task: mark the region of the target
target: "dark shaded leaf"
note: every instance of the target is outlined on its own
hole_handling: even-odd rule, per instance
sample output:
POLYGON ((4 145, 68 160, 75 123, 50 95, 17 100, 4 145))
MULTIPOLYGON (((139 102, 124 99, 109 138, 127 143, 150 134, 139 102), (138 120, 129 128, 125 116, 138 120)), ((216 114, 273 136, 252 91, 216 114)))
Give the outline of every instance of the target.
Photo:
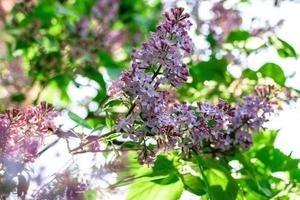
POLYGON ((227 66, 228 64, 225 58, 219 60, 215 58, 211 58, 210 60, 205 62, 201 62, 191 67, 190 71, 193 79, 193 83, 203 82, 207 80, 214 80, 222 83, 225 82, 226 82, 226 76, 227 66))
POLYGON ((261 149, 256 153, 256 157, 264 163, 272 172, 281 171, 287 171, 295 169, 299 168, 298 167, 299 161, 297 160, 292 159, 291 157, 286 155, 280 151, 280 150, 273 147, 268 146, 261 149))
POLYGON ((184 188, 190 192, 200 196, 206 193, 205 190, 205 185, 203 181, 203 180, 200 179, 200 177, 194 176, 190 174, 186 174, 181 177, 182 179, 183 185, 184 183, 184 188))
POLYGON ((95 100, 100 101, 104 99, 105 99, 107 92, 106 83, 102 75, 98 70, 93 67, 89 66, 88 66, 84 68, 84 76, 85 76, 97 82, 101 88, 96 97, 95 96, 95 100))
POLYGON ((258 79, 257 74, 256 72, 248 68, 244 70, 243 70, 242 74, 243 76, 252 80, 257 80, 258 79))
POLYGON ((21 102, 25 100, 26 98, 24 94, 20 93, 15 93, 17 94, 13 94, 11 97, 11 100, 15 102, 21 102))

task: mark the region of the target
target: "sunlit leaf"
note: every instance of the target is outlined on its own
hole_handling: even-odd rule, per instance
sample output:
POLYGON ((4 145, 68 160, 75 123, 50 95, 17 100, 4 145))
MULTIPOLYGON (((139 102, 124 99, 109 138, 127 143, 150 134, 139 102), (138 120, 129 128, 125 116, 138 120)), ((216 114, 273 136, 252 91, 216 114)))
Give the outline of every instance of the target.
POLYGON ((97 194, 95 190, 89 190, 85 192, 84 196, 84 200, 96 200, 97 198, 97 194))
POLYGON ((250 33, 248 31, 240 30, 233 30, 235 31, 231 31, 228 36, 226 42, 231 43, 235 42, 236 41, 243 41, 247 40, 250 36, 250 33))
POLYGON ((127 200, 151 200, 155 199, 174 200, 178 200, 181 195, 183 191, 183 184, 177 176, 173 174, 170 174, 170 176, 166 178, 148 182, 136 183, 133 184, 130 188, 129 192, 127 196, 127 200))
POLYGON ((270 38, 270 41, 277 50, 278 55, 283 58, 291 57, 296 58, 298 57, 297 53, 293 47, 288 43, 282 39, 278 37, 274 38, 270 38))
POLYGON ((291 170, 299 168, 298 167, 299 161, 297 160, 295 160, 281 152, 280 150, 273 147, 265 147, 256 152, 256 157, 264 163, 272 172, 281 171, 287 171, 291 170))
POLYGON ((211 196, 212 199, 215 200, 222 199, 235 200, 237 196, 239 188, 235 179, 232 178, 230 171, 226 168, 225 169, 224 165, 225 164, 220 161, 206 158, 203 163, 205 168, 204 173, 208 182, 209 192, 211 196))
POLYGON ((71 119, 79 125, 86 128, 91 129, 93 128, 85 121, 87 120, 85 120, 76 114, 70 111, 69 110, 68 115, 70 118, 71 119))
POLYGON ((261 68, 257 71, 261 73, 263 77, 268 77, 272 78, 275 82, 282 86, 284 86, 286 79, 285 75, 281 67, 278 65, 274 63, 267 63, 262 66, 261 67, 261 68))

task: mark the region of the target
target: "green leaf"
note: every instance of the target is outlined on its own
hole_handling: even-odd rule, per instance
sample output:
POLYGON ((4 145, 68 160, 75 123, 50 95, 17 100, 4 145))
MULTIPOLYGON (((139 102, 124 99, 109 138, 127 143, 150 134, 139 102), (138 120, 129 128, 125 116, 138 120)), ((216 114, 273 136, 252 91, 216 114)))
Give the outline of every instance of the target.
POLYGON ((97 54, 100 60, 100 64, 104 66, 108 72, 110 76, 114 79, 117 78, 123 69, 120 63, 116 62, 111 56, 111 55, 104 51, 98 51, 97 54))
POLYGON ((277 52, 279 56, 283 58, 292 57, 297 58, 298 56, 295 50, 290 44, 283 40, 277 37, 277 42, 281 43, 280 44, 278 48, 277 46, 277 52))
POLYGON ((48 86, 51 85, 57 89, 61 92, 61 97, 59 97, 67 102, 69 101, 69 97, 67 91, 69 83, 72 79, 73 77, 66 73, 62 74, 58 74, 52 78, 50 80, 49 78, 48 86))
POLYGON ((20 93, 16 93, 11 95, 11 100, 15 102, 21 102, 25 100, 26 98, 24 94, 20 93))
POLYGON ((91 10, 93 6, 96 2, 96 0, 76 0, 73 6, 76 12, 80 14, 81 15, 86 15, 90 14, 91 10))
POLYGON ((75 11, 68 8, 59 3, 57 3, 55 4, 56 10, 56 14, 57 14, 70 17, 78 18, 78 13, 75 12, 75 11))
POLYGON ((130 156, 131 163, 129 164, 133 165, 131 167, 136 178, 137 177, 152 177, 164 175, 168 175, 171 173, 178 173, 177 169, 174 167, 173 163, 172 158, 169 158, 165 155, 159 155, 156 159, 152 168, 150 168, 144 165, 144 166, 138 163, 137 160, 137 156, 136 154, 132 154, 131 158, 130 156))
POLYGON ((106 110, 114 107, 117 106, 121 105, 123 102, 123 101, 119 99, 115 99, 113 100, 112 100, 108 102, 103 106, 104 108, 104 110, 106 110))
POLYGON ((226 76, 227 66, 228 64, 225 58, 219 60, 213 57, 208 61, 205 62, 201 62, 191 67, 190 72, 191 70, 191 75, 193 79, 193 83, 197 83, 206 81, 207 80, 213 80, 223 83, 221 82, 226 82, 226 76))
POLYGON ((210 35, 209 33, 206 39, 209 43, 211 47, 216 47, 217 43, 217 42, 214 37, 213 34, 210 33, 210 35))
POLYGON ((231 31, 228 36, 226 42, 228 43, 232 43, 236 41, 243 41, 247 40, 250 36, 250 33, 248 31, 238 30, 233 30, 235 31, 231 31))
POLYGON ((239 188, 235 179, 232 178, 230 171, 226 168, 224 167, 224 163, 215 159, 204 158, 204 166, 201 166, 205 168, 204 173, 206 177, 207 181, 209 185, 209 189, 212 200, 226 199, 227 200, 235 200, 237 196, 239 188))
POLYGON ((107 68, 120 68, 120 65, 116 62, 115 62, 111 56, 111 55, 104 51, 98 51, 97 54, 100 59, 101 64, 102 64, 107 68))
POLYGON ((84 200, 96 200, 97 198, 97 194, 95 190, 87 190, 89 191, 85 192, 84 196, 84 200))
POLYGON ((172 172, 177 172, 177 169, 174 167, 172 158, 168 158, 167 156, 163 155, 159 155, 156 160, 154 164, 153 171, 154 174, 168 174, 172 172))
POLYGON ((71 119, 79 125, 86 128, 91 129, 93 128, 85 121, 87 120, 85 120, 76 114, 70 111, 68 113, 69 118, 71 119))
POLYGON ((185 189, 192 193, 200 196, 206 193, 205 190, 205 185, 203 181, 203 180, 200 179, 200 177, 191 175, 192 174, 186 174, 181 177, 185 189))
POLYGON ((298 169, 298 167, 299 161, 291 158, 291 157, 286 155, 280 151, 280 150, 270 146, 267 146, 263 148, 256 152, 256 157, 266 165, 272 172, 281 171, 289 171, 294 169, 298 169))
POLYGON ((242 75, 245 77, 250 79, 251 80, 257 80, 258 79, 257 74, 256 72, 248 68, 244 70, 243 69, 242 75))
POLYGON ((32 22, 37 20, 40 22, 42 22, 42 27, 47 27, 51 26, 51 20, 56 17, 56 13, 55 12, 56 10, 54 1, 48 0, 50 1, 44 1, 40 2, 37 6, 34 6, 31 12, 29 12, 25 19, 22 22, 23 25, 26 25, 32 23, 32 22))
POLYGON ((112 120, 110 115, 109 115, 107 111, 105 112, 106 114, 106 118, 105 119, 106 125, 110 130, 112 127, 112 120))
POLYGON ((127 148, 135 148, 139 146, 140 144, 140 143, 132 141, 128 141, 121 144, 123 145, 120 146, 127 148))
POLYGON ((180 197, 183 191, 183 184, 177 176, 173 174, 170 174, 169 177, 162 179, 157 180, 148 182, 145 182, 135 183, 131 186, 127 196, 127 200, 152 200, 156 199, 169 200, 178 200, 180 197))
POLYGON ((298 181, 296 182, 300 183, 300 169, 299 168, 297 169, 291 170, 290 173, 290 179, 293 180, 298 181))
MULTIPOLYGON (((163 155, 159 155, 156 160, 152 168, 145 166, 141 166, 140 164, 132 166, 131 169, 136 167, 135 172, 135 181, 131 186, 128 194, 126 199, 131 200, 164 199, 168 200, 179 199, 183 190, 183 184, 180 179, 179 174, 173 163, 173 158, 170 154, 169 156, 163 155)), ((135 159, 134 163, 136 163, 136 156, 135 159)))
POLYGON ((86 66, 88 67, 85 67, 83 72, 85 76, 97 82, 101 88, 98 94, 95 98, 95 100, 99 101, 105 99, 107 92, 106 83, 101 73, 95 68, 91 66, 86 66))
POLYGON ((106 91, 106 84, 104 79, 101 73, 96 69, 90 66, 89 66, 84 69, 84 75, 89 78, 97 82, 100 86, 102 90, 106 91))
POLYGON ((254 134, 253 133, 253 138, 254 144, 251 150, 256 148, 260 148, 266 146, 273 146, 275 141, 278 134, 278 130, 272 130, 268 131, 264 131, 254 134))
POLYGON ((284 86, 286 79, 285 75, 283 71, 280 66, 274 63, 267 63, 262 66, 261 67, 261 68, 257 71, 261 73, 263 77, 269 77, 273 79, 276 83, 282 86, 284 86))

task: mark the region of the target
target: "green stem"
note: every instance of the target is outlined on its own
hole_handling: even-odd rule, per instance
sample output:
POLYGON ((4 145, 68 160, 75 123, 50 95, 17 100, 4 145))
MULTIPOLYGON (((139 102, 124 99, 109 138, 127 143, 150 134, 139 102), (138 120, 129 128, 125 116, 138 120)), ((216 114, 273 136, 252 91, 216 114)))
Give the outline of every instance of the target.
MULTIPOLYGON (((152 77, 151 84, 153 82, 158 75, 162 67, 162 65, 160 65, 153 75, 152 77)), ((135 101, 136 100, 134 100, 130 108, 129 109, 127 115, 126 113, 126 117, 127 117, 131 114, 135 107, 136 106, 135 101)))
POLYGON ((134 100, 126 115, 127 118, 130 114, 131 114, 135 107, 136 105, 134 100))
MULTIPOLYGON (((82 144, 75 148, 70 151, 71 153, 77 151, 81 149, 85 146, 91 144, 96 141, 96 140, 90 140, 92 141, 88 141, 82 144)), ((114 131, 116 130, 113 130, 109 132, 104 134, 100 135, 97 140, 100 140, 101 139, 102 139, 109 136, 110 135, 116 132, 114 131)))
POLYGON ((156 70, 152 77, 152 79, 151 84, 153 82, 160 72, 160 71, 162 67, 162 65, 159 65, 158 69, 156 70))
POLYGON ((197 159, 201 175, 202 175, 204 182, 206 186, 206 190, 208 197, 208 199, 212 199, 211 191, 210 190, 209 183, 206 176, 204 172, 204 170, 203 166, 205 166, 205 164, 203 160, 200 156, 197 156, 197 159))

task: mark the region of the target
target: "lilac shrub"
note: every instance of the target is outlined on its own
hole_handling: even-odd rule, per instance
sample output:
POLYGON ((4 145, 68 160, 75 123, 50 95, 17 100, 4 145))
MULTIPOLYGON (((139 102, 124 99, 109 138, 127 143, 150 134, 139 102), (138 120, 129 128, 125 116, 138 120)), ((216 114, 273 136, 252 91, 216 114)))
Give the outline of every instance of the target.
MULTIPOLYGON (((252 144, 252 134, 260 131, 270 115, 279 109, 280 95, 273 86, 258 86, 254 91, 253 95, 244 96, 239 101, 232 105, 223 99, 215 103, 201 102, 180 102, 176 97, 175 89, 188 81, 189 71, 184 59, 192 54, 193 44, 188 32, 192 24, 189 20, 189 14, 185 13, 183 8, 174 8, 164 14, 165 20, 157 26, 157 31, 150 34, 149 41, 144 43, 140 49, 134 49, 131 56, 132 60, 131 69, 123 72, 118 80, 114 81, 109 89, 110 95, 110 100, 121 99, 123 103, 128 109, 127 114, 121 114, 117 117, 116 124, 110 132, 99 136, 91 135, 84 138, 88 142, 81 142, 79 148, 69 149, 71 153, 86 152, 90 151, 94 152, 103 150, 98 145, 102 139, 117 132, 123 136, 124 141, 132 141, 138 144, 138 161, 143 164, 152 165, 159 153, 178 149, 182 156, 191 156, 193 152, 197 154, 208 153, 214 155, 225 155, 233 153, 235 148, 248 149, 252 144), (84 146, 93 145, 97 147, 84 151, 84 146)), ((40 105, 22 110, 12 109, 0 115, 0 170, 4 172, 4 176, 7 180, 15 177, 23 171, 26 164, 34 161, 39 155, 39 151, 46 136, 54 132, 60 137, 58 133, 63 132, 54 125, 54 118, 58 115, 51 104, 41 103, 40 105)), ((52 182, 38 190, 34 198, 39 199, 84 199, 84 193, 88 188, 87 184, 82 183, 67 173, 57 174, 52 182)), ((102 19, 103 25, 114 19, 114 14, 118 6, 108 4, 119 2, 106 0, 98 2, 93 9, 93 15, 97 18, 102 19), (106 11, 106 14, 99 11, 106 11)), ((79 25, 82 37, 86 37, 85 28, 89 22, 82 19, 79 25)), ((70 134, 74 137, 80 134, 70 134)), ((287 100, 291 96, 286 96, 287 100)), ((222 9, 218 7, 213 9, 222 9)), ((67 136, 63 138, 68 140, 67 136)))
MULTIPOLYGON (((115 132, 123 133, 123 137, 137 142, 142 147, 139 151, 139 162, 151 164, 160 151, 168 151, 181 148, 183 155, 189 155, 193 151, 199 153, 206 151, 222 153, 229 152, 236 146, 246 149, 252 145, 251 133, 259 131, 271 113, 277 110, 277 94, 273 86, 257 87, 253 96, 245 96, 233 106, 224 100, 220 100, 217 104, 213 104, 205 102, 196 102, 190 103, 178 101, 173 90, 188 81, 189 71, 183 60, 192 53, 192 41, 188 34, 191 25, 188 14, 184 12, 183 8, 176 8, 164 14, 165 20, 157 26, 157 31, 150 34, 149 41, 143 44, 141 48, 132 50, 132 61, 131 70, 123 72, 120 78, 113 83, 110 88, 111 99, 121 98, 129 111, 124 115, 119 116, 113 131, 90 140, 74 150, 81 149, 85 145, 90 145, 115 132)), ((1 162, 16 160, 21 163, 32 162, 38 155, 38 150, 48 132, 56 130, 52 120, 55 115, 52 106, 43 103, 39 106, 23 111, 14 110, 1 115, 1 151, 1 162)), ((105 5, 97 3, 92 12, 98 17, 97 8, 105 5)), ((107 21, 113 20, 113 15, 106 14, 107 21)), ((115 11, 117 7, 113 7, 109 12, 115 11)))

